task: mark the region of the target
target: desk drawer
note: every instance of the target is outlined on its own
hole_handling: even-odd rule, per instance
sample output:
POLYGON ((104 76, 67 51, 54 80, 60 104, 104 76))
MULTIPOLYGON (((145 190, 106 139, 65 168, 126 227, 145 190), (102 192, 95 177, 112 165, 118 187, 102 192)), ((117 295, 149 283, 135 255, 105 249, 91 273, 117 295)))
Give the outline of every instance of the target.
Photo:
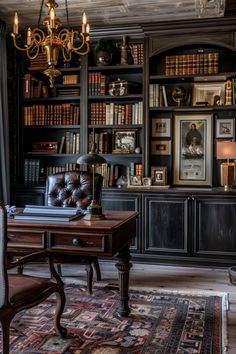
POLYGON ((16 248, 18 247, 26 249, 28 248, 43 249, 45 248, 46 234, 46 232, 41 231, 37 231, 39 232, 29 230, 15 231, 8 230, 7 234, 8 240, 8 248, 12 247, 16 248))
POLYGON ((51 249, 72 250, 77 250, 96 251, 103 252, 105 247, 105 240, 108 235, 102 234, 98 234, 76 233, 69 233, 67 234, 63 232, 62 233, 58 232, 50 232, 49 239, 51 249))

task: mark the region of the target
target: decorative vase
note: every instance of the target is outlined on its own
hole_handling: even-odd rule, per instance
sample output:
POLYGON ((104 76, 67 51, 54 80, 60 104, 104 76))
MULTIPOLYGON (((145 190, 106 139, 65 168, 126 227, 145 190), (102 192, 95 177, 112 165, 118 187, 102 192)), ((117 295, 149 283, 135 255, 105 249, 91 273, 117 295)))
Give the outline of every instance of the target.
POLYGON ((112 53, 111 53, 104 51, 100 50, 102 51, 99 51, 94 55, 95 63, 97 66, 103 66, 110 65, 112 60, 112 53))

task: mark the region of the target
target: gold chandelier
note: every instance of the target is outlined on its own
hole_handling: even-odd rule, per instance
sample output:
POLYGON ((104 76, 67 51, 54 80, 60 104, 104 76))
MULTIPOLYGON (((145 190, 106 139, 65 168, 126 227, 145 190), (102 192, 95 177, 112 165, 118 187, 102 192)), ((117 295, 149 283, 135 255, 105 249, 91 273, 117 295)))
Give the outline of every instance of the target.
MULTIPOLYGON (((32 29, 28 27, 27 34, 27 41, 23 48, 17 44, 17 40, 21 37, 19 33, 19 22, 17 13, 15 13, 12 36, 13 38, 14 45, 18 50, 26 52, 29 59, 35 59, 41 51, 45 53, 46 55, 48 67, 43 73, 49 77, 50 87, 54 86, 55 78, 62 74, 55 66, 58 64, 59 53, 61 50, 64 62, 71 62, 73 52, 81 56, 88 54, 90 47, 90 42, 89 33, 90 27, 87 21, 85 12, 83 13, 82 20, 82 31, 80 32, 76 30, 65 28, 59 30, 61 23, 60 19, 56 15, 55 9, 59 6, 54 0, 49 0, 46 4, 48 8, 48 15, 44 20, 42 25, 46 26, 47 34, 39 28, 32 29)), ((44 4, 44 0, 42 0, 39 18, 40 23, 43 4, 44 4)), ((67 21, 69 24, 67 0, 65 0, 67 15, 67 21)))

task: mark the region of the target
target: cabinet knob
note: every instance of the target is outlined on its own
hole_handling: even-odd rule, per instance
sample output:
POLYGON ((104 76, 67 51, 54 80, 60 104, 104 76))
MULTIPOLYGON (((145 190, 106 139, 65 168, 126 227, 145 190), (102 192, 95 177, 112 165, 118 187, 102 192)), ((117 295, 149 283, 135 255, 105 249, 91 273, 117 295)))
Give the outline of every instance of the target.
POLYGON ((77 238, 74 238, 72 242, 74 246, 79 246, 80 242, 81 241, 77 238))

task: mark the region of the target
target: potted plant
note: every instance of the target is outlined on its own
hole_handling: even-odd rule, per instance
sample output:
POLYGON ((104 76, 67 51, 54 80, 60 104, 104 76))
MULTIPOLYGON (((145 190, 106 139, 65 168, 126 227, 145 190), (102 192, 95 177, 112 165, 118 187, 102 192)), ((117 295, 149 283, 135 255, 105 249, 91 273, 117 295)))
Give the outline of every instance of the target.
POLYGON ((100 39, 95 45, 93 51, 94 52, 94 56, 95 64, 99 66, 109 65, 111 63, 112 59, 113 46, 111 42, 109 40, 105 39, 100 39))

